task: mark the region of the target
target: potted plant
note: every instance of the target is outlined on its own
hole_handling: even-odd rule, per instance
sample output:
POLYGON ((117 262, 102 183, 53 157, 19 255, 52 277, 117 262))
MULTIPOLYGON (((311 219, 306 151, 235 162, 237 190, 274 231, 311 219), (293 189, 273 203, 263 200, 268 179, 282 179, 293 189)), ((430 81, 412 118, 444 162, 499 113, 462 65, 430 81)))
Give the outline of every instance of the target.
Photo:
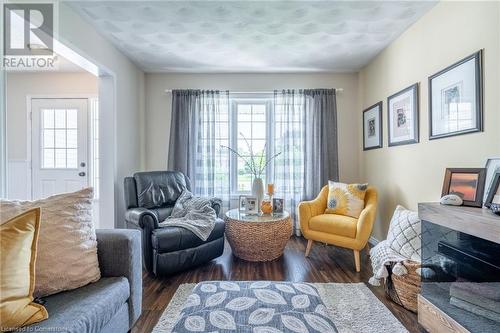
POLYGON ((253 177, 252 188, 252 195, 256 197, 258 202, 258 207, 260 207, 262 200, 264 196, 264 187, 262 177, 268 164, 274 159, 281 154, 281 152, 277 153, 270 157, 271 158, 266 159, 264 155, 267 147, 267 142, 264 147, 260 153, 254 153, 253 149, 249 142, 244 135, 240 133, 244 140, 247 146, 250 156, 246 157, 236 150, 232 148, 227 146, 221 145, 222 148, 226 148, 233 154, 240 158, 244 161, 246 168, 248 168, 253 177))

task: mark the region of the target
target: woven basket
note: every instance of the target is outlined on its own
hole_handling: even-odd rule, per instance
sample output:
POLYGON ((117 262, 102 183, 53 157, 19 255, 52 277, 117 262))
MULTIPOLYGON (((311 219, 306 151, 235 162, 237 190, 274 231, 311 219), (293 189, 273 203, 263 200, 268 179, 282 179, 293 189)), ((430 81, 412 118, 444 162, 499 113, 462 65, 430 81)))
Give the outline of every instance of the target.
POLYGON ((417 313, 417 296, 421 290, 421 277, 416 273, 416 269, 420 268, 422 264, 412 261, 404 261, 403 264, 407 270, 408 274, 401 276, 396 275, 392 273, 392 269, 396 263, 392 263, 388 268, 389 274, 385 282, 385 292, 394 302, 415 313, 417 313))
POLYGON ((225 221, 225 231, 226 237, 232 249, 234 255, 242 259, 249 261, 271 261, 281 256, 288 241, 292 233, 292 223, 289 216, 270 222, 248 222, 232 219, 226 216, 225 221))

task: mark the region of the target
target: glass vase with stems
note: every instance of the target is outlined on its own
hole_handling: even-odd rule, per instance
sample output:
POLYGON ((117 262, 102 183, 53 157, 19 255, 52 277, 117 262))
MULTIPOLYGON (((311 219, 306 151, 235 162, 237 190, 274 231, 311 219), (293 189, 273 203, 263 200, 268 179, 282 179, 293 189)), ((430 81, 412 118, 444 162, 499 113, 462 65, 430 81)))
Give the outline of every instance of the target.
POLYGON ((240 134, 246 144, 249 152, 249 156, 243 156, 243 154, 232 148, 227 146, 221 145, 221 147, 229 150, 233 154, 244 161, 245 167, 249 170, 252 175, 253 179, 252 186, 252 195, 256 197, 258 206, 260 211, 261 204, 264 194, 264 187, 262 177, 269 163, 281 154, 281 152, 276 153, 272 156, 266 160, 265 154, 267 143, 265 143, 264 147, 260 153, 254 153, 252 146, 245 136, 241 132, 240 134))

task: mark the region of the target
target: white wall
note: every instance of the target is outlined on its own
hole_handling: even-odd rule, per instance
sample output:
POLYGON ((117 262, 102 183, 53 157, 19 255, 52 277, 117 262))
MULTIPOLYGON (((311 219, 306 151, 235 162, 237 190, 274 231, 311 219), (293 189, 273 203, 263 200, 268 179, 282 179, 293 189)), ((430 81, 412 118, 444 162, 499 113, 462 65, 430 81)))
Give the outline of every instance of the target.
POLYGON ((28 163, 31 158, 28 154, 28 130, 27 96, 54 95, 76 96, 81 95, 98 95, 98 81, 96 77, 85 72, 65 73, 50 72, 30 73, 15 72, 6 74, 6 112, 8 176, 7 186, 8 188, 6 198, 28 200, 32 197, 29 192, 28 163))
POLYGON ((146 169, 151 170, 165 170, 167 166, 171 112, 171 94, 165 93, 165 89, 218 89, 234 91, 264 91, 287 88, 344 88, 344 92, 339 92, 337 96, 338 116, 339 167, 340 179, 347 182, 359 181, 358 174, 358 154, 359 136, 356 129, 360 119, 358 97, 358 74, 348 74, 146 74, 146 169))
POLYGON ((101 162, 102 192, 111 191, 114 198, 112 202, 105 202, 104 197, 111 197, 106 195, 101 198, 101 226, 111 228, 115 226, 124 227, 124 211, 123 178, 144 167, 144 113, 144 73, 105 39, 89 24, 78 15, 65 3, 59 3, 59 38, 63 43, 99 66, 103 72, 103 76, 112 75, 101 78, 99 90, 109 92, 99 96, 101 121, 105 123, 101 128, 101 141, 108 143, 101 150, 101 162), (106 99, 114 97, 115 101, 106 99))
MULTIPOLYGON (((391 215, 396 205, 401 204, 415 211, 418 202, 439 201, 445 168, 450 167, 483 167, 488 157, 500 156, 500 2, 441 2, 406 31, 360 72, 360 93, 363 109, 381 100, 384 104, 383 117, 384 148, 363 152, 361 142, 359 148, 362 167, 361 176, 379 189, 379 213, 380 221, 374 226, 374 236, 379 239, 385 238, 391 215), (484 132, 464 135, 429 141, 428 111, 428 76, 479 50, 484 48, 484 132), (387 147, 387 97, 415 82, 420 82, 420 143, 407 146, 387 147)), ((362 133, 362 124, 358 121, 358 133, 362 133)))
POLYGON ((16 72, 6 74, 7 133, 8 160, 25 160, 28 158, 27 147, 27 102, 26 97, 29 95, 67 95, 90 94, 97 95, 98 91, 98 81, 96 77, 86 72, 65 73, 51 72, 28 73, 16 72))

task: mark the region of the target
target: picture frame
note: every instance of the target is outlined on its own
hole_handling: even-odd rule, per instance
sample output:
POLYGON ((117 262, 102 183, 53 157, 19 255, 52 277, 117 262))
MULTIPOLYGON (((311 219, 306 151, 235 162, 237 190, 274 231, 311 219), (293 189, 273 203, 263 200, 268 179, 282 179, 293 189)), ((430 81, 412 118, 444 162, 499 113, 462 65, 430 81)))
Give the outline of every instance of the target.
POLYGON ((392 95, 387 98, 388 139, 388 146, 395 146, 418 143, 419 139, 419 84, 416 83, 392 95))
POLYGON ((381 101, 369 107, 363 111, 363 151, 374 149, 382 148, 383 144, 382 139, 383 132, 382 121, 382 109, 383 105, 381 101))
POLYGON ((248 196, 246 197, 245 198, 245 213, 248 215, 257 215, 259 211, 258 202, 257 198, 252 196, 248 196))
POLYGON ((494 175, 491 183, 489 187, 488 195, 484 203, 485 207, 490 208, 492 203, 493 204, 500 204, 500 171, 496 171, 494 175))
POLYGON ((445 174, 441 196, 444 196, 448 194, 454 194, 458 195, 462 198, 464 206, 477 207, 482 207, 483 203, 483 197, 485 184, 486 170, 485 168, 447 168, 445 174))
POLYGON ((273 198, 273 215, 280 215, 284 213, 284 199, 278 198, 273 198))
POLYGON ((246 196, 242 195, 240 195, 239 198, 239 207, 238 205, 239 212, 243 213, 246 212, 246 196))
POLYGON ((497 157, 493 158, 488 158, 485 164, 486 172, 485 187, 484 200, 483 200, 485 203, 492 185, 493 177, 495 176, 496 172, 500 172, 500 157, 497 157))
POLYGON ((428 78, 429 100, 429 140, 438 139, 453 136, 483 131, 483 82, 482 50, 480 50, 447 67, 428 78))

